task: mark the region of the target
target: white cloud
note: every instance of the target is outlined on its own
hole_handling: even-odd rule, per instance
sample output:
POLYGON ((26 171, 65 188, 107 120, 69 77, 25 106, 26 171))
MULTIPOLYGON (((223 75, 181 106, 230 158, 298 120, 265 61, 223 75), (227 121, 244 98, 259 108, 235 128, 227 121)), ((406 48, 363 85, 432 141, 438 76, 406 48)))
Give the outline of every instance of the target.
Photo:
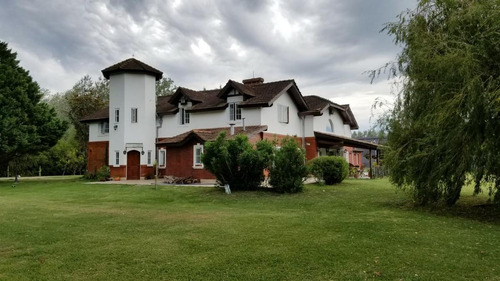
POLYGON ((101 75, 100 70, 133 55, 137 58, 161 70, 178 85, 195 89, 220 87, 229 79, 240 80, 256 75, 264 77, 266 81, 295 79, 303 94, 315 94, 332 99, 339 104, 350 103, 361 128, 369 128, 368 119, 373 98, 387 94, 391 88, 381 82, 371 85, 363 71, 373 69, 394 58, 398 50, 386 35, 378 33, 384 23, 394 20, 396 15, 405 8, 415 6, 415 0, 364 1, 360 0, 304 1, 300 0, 274 1, 245 1, 223 0, 186 1, 176 0, 168 4, 157 0, 120 1, 116 0, 72 2, 57 0, 42 0, 24 1, 5 1, 0 12, 0 33, 9 46, 19 53, 20 62, 42 86, 54 92, 67 90, 85 74, 89 74, 96 79, 101 75))

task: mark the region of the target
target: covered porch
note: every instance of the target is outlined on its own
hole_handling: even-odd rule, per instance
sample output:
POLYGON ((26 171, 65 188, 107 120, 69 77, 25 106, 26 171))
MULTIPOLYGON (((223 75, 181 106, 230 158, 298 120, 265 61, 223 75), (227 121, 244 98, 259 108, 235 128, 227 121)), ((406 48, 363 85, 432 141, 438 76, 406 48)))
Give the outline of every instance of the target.
MULTIPOLYGON (((316 139, 316 143, 318 152, 318 156, 331 155, 335 155, 344 156, 346 152, 361 153, 360 149, 364 149, 368 150, 369 158, 369 177, 372 178, 373 174, 373 162, 377 163, 377 165, 380 165, 380 145, 378 144, 360 140, 327 132, 321 132, 315 131, 314 134, 316 139), (349 150, 344 147, 350 148, 349 150)), ((353 166, 356 166, 355 162, 353 166)))

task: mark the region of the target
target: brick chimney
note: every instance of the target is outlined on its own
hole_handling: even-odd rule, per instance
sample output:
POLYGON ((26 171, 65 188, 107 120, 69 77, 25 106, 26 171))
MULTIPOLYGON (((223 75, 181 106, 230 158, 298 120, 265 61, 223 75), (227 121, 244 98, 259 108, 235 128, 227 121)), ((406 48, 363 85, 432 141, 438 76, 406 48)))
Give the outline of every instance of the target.
POLYGON ((244 85, 251 85, 249 86, 253 85, 262 84, 264 81, 264 79, 260 77, 258 77, 254 78, 246 79, 242 81, 244 85))

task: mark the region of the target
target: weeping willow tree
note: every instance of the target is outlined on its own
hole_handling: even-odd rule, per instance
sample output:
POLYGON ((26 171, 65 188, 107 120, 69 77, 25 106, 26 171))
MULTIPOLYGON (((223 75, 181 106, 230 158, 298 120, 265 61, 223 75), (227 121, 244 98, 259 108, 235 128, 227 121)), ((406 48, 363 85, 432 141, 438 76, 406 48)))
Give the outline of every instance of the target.
POLYGON ((392 181, 399 187, 412 191, 416 202, 422 204, 445 203, 452 206, 459 198, 462 187, 471 179, 475 185, 475 193, 480 193, 487 182, 487 190, 495 202, 500 203, 500 0, 421 0, 416 9, 402 13, 396 22, 386 25, 384 30, 395 38, 395 42, 403 48, 391 70, 403 80, 402 90, 398 93, 394 107, 387 121, 389 133, 387 145, 386 162, 390 168, 392 181))

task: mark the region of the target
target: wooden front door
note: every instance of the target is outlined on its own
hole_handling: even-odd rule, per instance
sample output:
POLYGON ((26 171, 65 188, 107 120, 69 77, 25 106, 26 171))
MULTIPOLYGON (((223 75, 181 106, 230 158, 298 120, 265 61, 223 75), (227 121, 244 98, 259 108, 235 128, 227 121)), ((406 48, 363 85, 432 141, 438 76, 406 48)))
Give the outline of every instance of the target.
POLYGON ((137 151, 129 151, 127 154, 127 180, 136 180, 140 179, 140 153, 137 151))

